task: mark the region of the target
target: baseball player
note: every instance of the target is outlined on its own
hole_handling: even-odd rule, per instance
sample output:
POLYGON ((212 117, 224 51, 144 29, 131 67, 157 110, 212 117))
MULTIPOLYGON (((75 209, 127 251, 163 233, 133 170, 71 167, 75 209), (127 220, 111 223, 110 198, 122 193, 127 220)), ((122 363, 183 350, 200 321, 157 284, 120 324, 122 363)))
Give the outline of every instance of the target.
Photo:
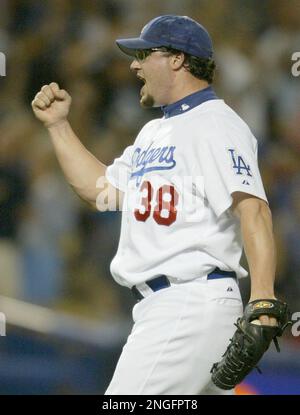
MULTIPOLYGON (((104 208, 99 201, 99 191, 106 192, 122 207, 122 224, 118 250, 111 264, 112 275, 118 283, 131 289, 137 301, 133 309, 133 327, 122 352, 106 394, 226 394, 234 392, 216 386, 211 379, 211 368, 223 355, 235 330, 234 323, 244 313, 237 280, 248 275, 240 264, 243 246, 249 263, 251 279, 251 302, 262 299, 274 301, 275 252, 270 211, 257 164, 257 142, 247 125, 223 100, 217 97, 212 87, 215 66, 211 38, 204 27, 189 17, 166 15, 151 20, 143 29, 138 38, 116 40, 118 47, 133 59, 130 69, 143 84, 140 93, 141 107, 162 107, 162 118, 152 120, 143 127, 132 145, 125 149, 123 154, 107 167, 90 154, 74 133, 67 119, 72 98, 55 83, 43 86, 32 102, 33 111, 48 129, 57 156, 67 180, 81 198, 100 210, 104 208), (95 186, 101 177, 102 189, 95 186)), ((264 327, 275 327, 278 321, 266 308, 255 320, 264 327)))

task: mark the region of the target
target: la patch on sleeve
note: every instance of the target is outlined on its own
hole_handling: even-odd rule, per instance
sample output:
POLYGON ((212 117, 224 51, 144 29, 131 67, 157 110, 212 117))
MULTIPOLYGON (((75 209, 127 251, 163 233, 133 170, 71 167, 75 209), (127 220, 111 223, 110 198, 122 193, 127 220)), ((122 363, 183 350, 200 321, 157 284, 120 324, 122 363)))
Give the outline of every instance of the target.
POLYGON ((240 155, 236 150, 231 148, 231 149, 226 150, 230 153, 229 154, 231 161, 231 166, 235 174, 241 176, 241 178, 243 178, 242 184, 246 185, 250 185, 248 178, 252 177, 252 173, 250 165, 245 160, 244 156, 240 155))

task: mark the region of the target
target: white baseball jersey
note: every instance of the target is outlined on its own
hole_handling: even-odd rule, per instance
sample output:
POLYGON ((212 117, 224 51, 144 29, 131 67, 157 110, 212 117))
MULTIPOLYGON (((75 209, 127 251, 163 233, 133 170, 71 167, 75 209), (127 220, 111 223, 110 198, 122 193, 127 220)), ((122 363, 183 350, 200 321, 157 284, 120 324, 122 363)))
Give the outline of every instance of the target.
POLYGON ((232 193, 237 192, 245 192, 267 201, 257 163, 257 141, 244 121, 222 100, 216 97, 211 86, 164 108, 164 117, 148 122, 138 135, 133 145, 126 148, 122 156, 114 161, 107 169, 106 177, 113 186, 124 192, 121 232, 118 250, 111 264, 111 272, 116 281, 122 285, 130 287, 156 277, 162 274, 168 276, 171 281, 188 281, 203 277, 216 268, 227 271, 235 271, 239 278, 247 276, 247 272, 241 267, 242 243, 239 222, 229 209, 232 203, 232 193))

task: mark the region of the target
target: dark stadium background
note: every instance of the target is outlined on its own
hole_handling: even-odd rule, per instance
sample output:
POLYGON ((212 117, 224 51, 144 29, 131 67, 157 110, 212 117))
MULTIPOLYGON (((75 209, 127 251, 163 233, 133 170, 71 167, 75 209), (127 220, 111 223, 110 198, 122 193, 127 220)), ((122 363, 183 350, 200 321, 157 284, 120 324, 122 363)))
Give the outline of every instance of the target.
MULTIPOLYGON (((120 213, 94 213, 76 198, 63 179, 46 133, 31 112, 30 102, 43 84, 56 81, 71 93, 73 100, 70 122, 84 144, 105 163, 111 163, 134 138, 140 127, 149 119, 160 116, 160 110, 142 111, 138 99, 140 86, 129 70, 130 60, 119 52, 113 41, 119 37, 137 34, 148 20, 160 14, 184 14, 197 19, 208 28, 214 41, 217 66, 215 89, 250 125, 259 142, 259 162, 274 219, 274 228, 278 250, 277 295, 288 302, 294 314, 300 309, 300 78, 292 75, 292 54, 300 49, 300 2, 296 0, 119 0, 47 0, 0 0, 0 49, 7 57, 6 77, 0 79, 0 310, 6 317, 6 336, 0 336, 0 394, 103 394, 131 325, 132 294, 114 282, 109 272, 109 263, 117 248, 120 220, 120 213)), ((282 353, 277 354, 273 345, 261 363, 262 376, 254 371, 238 389, 240 394, 300 394, 300 327, 294 326, 294 336, 290 329, 281 341, 282 353)), ((245 302, 249 291, 248 282, 242 281, 241 286, 245 302)))

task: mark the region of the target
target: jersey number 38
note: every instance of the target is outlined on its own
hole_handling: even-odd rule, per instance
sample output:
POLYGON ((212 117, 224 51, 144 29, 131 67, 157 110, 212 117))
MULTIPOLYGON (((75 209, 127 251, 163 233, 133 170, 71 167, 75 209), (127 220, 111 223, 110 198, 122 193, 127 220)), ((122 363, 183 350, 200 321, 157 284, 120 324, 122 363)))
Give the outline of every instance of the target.
MULTIPOLYGON (((157 224, 169 226, 176 221, 177 213, 176 207, 178 203, 178 194, 174 186, 168 185, 163 185, 157 190, 155 199, 156 203, 153 210, 153 218, 157 224)), ((149 181, 144 181, 140 188, 140 193, 144 193, 144 194, 141 200, 141 206, 139 209, 135 209, 134 212, 135 218, 139 221, 145 222, 149 218, 151 214, 151 205, 153 194, 153 187, 149 181)))

